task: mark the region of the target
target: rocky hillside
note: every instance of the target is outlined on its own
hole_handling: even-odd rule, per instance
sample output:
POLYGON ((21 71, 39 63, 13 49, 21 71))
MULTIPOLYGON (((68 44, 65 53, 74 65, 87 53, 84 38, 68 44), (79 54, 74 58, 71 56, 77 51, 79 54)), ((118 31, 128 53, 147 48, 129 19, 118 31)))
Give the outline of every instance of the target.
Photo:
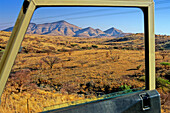
MULTIPOLYGON (((127 34, 122 32, 122 31, 117 29, 113 27, 105 31, 103 31, 99 29, 94 29, 90 27, 84 28, 79 27, 75 25, 69 23, 63 20, 61 21, 54 22, 52 23, 48 23, 40 24, 30 23, 29 28, 28 26, 27 34, 32 34, 47 35, 64 36, 81 37, 93 37, 97 38, 104 37, 119 37, 127 35, 127 34)), ((8 28, 2 31, 12 31, 13 27, 9 27, 11 28, 8 28)))

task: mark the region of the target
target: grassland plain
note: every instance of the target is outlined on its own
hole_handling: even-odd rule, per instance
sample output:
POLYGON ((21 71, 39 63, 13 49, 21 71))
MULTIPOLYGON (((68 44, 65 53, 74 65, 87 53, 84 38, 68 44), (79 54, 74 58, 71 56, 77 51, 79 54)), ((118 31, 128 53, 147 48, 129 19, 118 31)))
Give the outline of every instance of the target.
MULTIPOLYGON (((24 39, 21 46, 21 50, 18 54, 13 67, 4 92, 1 98, 0 113, 20 113, 41 112, 45 108, 52 106, 56 106, 53 108, 57 108, 74 104, 74 101, 79 101, 79 103, 87 102, 99 99, 98 96, 135 88, 144 87, 145 67, 144 39, 142 34, 133 34, 128 36, 117 38, 85 38, 61 36, 35 35, 31 35, 27 34, 24 39)), ((156 35, 156 63, 157 89, 161 95, 162 103, 162 112, 169 112, 170 90, 170 84, 169 79, 170 73, 168 64, 170 60, 169 46, 170 36, 156 35)), ((0 50, 2 54, 4 50, 10 35, 10 32, 6 32, 0 31, 0 50)))

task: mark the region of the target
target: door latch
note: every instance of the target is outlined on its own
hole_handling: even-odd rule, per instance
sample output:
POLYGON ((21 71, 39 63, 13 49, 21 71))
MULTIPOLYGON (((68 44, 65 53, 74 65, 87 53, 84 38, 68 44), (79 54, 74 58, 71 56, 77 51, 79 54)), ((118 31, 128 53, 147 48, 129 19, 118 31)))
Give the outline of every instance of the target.
POLYGON ((150 98, 149 94, 145 93, 141 93, 143 94, 139 94, 140 97, 142 101, 142 109, 145 111, 150 109, 151 107, 150 98))

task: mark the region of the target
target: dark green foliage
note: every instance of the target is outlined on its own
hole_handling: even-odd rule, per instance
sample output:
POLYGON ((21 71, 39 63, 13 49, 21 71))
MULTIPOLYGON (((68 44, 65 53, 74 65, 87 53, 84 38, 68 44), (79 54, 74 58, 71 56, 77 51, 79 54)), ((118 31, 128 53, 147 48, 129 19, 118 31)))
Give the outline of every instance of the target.
POLYGON ((121 85, 119 88, 120 91, 127 90, 128 90, 132 87, 131 86, 130 84, 129 86, 125 84, 126 85, 121 85))
POLYGON ((98 46, 96 45, 92 45, 92 48, 98 48, 98 46))
POLYGON ((169 80, 164 79, 160 77, 157 77, 156 80, 156 88, 164 88, 162 87, 170 88, 170 84, 169 80))
POLYGON ((89 46, 85 47, 82 47, 82 49, 91 49, 91 47, 87 47, 89 46))
POLYGON ((164 50, 165 50, 165 49, 161 47, 161 48, 158 49, 162 51, 164 50))
POLYGON ((168 62, 162 62, 159 64, 164 65, 170 65, 170 63, 168 62))
POLYGON ((77 44, 71 44, 72 48, 73 47, 77 46, 77 44))
POLYGON ((168 65, 169 67, 170 65, 170 63, 168 62, 161 62, 160 64, 164 66, 166 69, 168 65))
POLYGON ((141 66, 142 65, 137 66, 137 70, 138 70, 142 67, 141 66))
POLYGON ((145 76, 142 76, 138 78, 139 81, 143 81, 144 83, 145 79, 145 76))

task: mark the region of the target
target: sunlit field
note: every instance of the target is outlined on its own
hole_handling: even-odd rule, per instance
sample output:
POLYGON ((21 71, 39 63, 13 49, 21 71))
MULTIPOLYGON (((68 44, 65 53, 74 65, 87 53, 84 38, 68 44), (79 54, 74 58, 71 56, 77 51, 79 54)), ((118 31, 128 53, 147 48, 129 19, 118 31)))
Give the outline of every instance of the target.
MULTIPOLYGON (((114 38, 85 38, 62 36, 34 35, 27 34, 24 39, 14 64, 3 94, 1 98, 0 113, 25 113, 40 112, 49 108, 55 109, 68 106, 92 101, 100 99, 105 95, 127 90, 139 88, 144 88, 145 84, 145 60, 144 41, 143 34, 134 34, 116 39, 114 38)), ((162 112, 170 112, 169 105, 169 101, 170 83, 169 79, 170 73, 170 53, 168 49, 164 49, 165 45, 160 41, 170 40, 170 36, 161 36, 157 35, 155 39, 159 38, 161 40, 156 40, 156 73, 157 89, 161 95, 162 103, 162 112)), ((11 32, 4 32, 0 31, 0 56, 2 55, 11 32)))

